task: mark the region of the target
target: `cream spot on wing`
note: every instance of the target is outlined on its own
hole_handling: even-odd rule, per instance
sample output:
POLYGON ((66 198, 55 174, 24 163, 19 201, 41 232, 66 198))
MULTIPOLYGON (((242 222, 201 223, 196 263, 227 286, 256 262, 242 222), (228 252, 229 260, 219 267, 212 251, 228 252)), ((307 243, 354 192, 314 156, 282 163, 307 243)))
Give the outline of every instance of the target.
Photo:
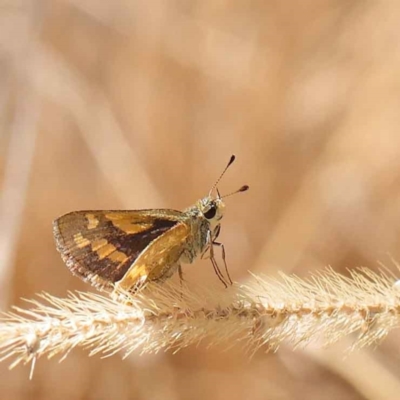
POLYGON ((85 215, 88 221, 88 224, 87 229, 92 230, 90 229, 95 229, 98 225, 99 224, 99 220, 96 218, 94 214, 90 214, 90 213, 85 215))
POLYGON ((126 254, 117 250, 115 246, 111 244, 105 239, 100 239, 92 242, 92 251, 96 252, 100 260, 101 260, 107 257, 111 260, 117 262, 121 263, 125 262, 128 258, 126 254))
POLYGON ((128 260, 128 256, 122 252, 119 251, 115 251, 111 254, 110 254, 108 258, 113 261, 123 263, 127 260, 128 260))
POLYGON ((99 260, 101 260, 109 256, 116 251, 116 247, 113 245, 109 243, 108 244, 104 246, 97 250, 97 254, 99 258, 99 260))
POLYGON ((96 252, 97 251, 101 248, 107 245, 108 243, 109 242, 105 239, 101 239, 93 241, 91 247, 92 247, 92 251, 96 252))
POLYGON ((87 239, 83 237, 81 233, 78 233, 73 236, 74 241, 78 248, 83 248, 89 245, 90 245, 90 241, 87 239))

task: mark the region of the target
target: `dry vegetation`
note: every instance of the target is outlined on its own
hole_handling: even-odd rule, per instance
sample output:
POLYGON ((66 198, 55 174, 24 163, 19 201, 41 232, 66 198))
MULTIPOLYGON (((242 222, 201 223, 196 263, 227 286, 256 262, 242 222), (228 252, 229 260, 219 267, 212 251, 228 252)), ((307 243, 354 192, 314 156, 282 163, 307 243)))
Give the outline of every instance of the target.
POLYGON ((347 278, 331 270, 319 273, 308 280, 282 274, 280 280, 256 277, 245 286, 233 285, 229 290, 205 289, 196 290, 191 286, 166 283, 159 285, 151 284, 139 293, 114 292, 113 298, 91 293, 70 294, 68 298, 58 298, 45 293, 40 296, 41 300, 28 300, 33 306, 28 309, 14 307, 15 311, 6 314, 0 321, 0 361, 11 360, 11 368, 21 363, 31 363, 31 380, 37 359, 47 354, 48 358, 61 354, 61 361, 76 347, 90 348, 89 355, 102 354, 107 357, 123 351, 125 357, 138 350, 141 354, 156 353, 162 350, 177 352, 188 346, 208 342, 208 346, 228 348, 236 346, 244 347, 250 356, 259 351, 277 351, 280 345, 287 342, 296 348, 305 346, 316 341, 323 345, 331 345, 346 336, 353 334, 354 340, 350 350, 378 344, 395 328, 400 326, 400 290, 399 281, 382 273, 378 275, 367 269, 351 272, 351 278, 347 278))
MULTIPOLYGON (((20 297, 30 298, 42 291, 66 300, 67 290, 88 290, 87 286, 71 276, 54 248, 50 221, 69 210, 165 207, 182 209, 206 193, 231 153, 237 154, 237 163, 219 186, 223 193, 249 183, 251 192, 229 199, 221 235, 226 247, 231 277, 248 287, 248 270, 274 277, 278 271, 303 277, 328 265, 348 278, 355 267, 378 268, 378 259, 393 270, 391 260, 400 260, 400 162, 400 91, 398 83, 400 7, 396 2, 300 1, 296 2, 178 1, 0 0, 0 309, 7 311, 13 303, 26 308, 20 297)), ((140 356, 135 352, 123 362, 117 357, 88 357, 86 351, 73 350, 63 363, 41 360, 36 366, 34 381, 28 382, 28 368, 7 369, 7 363, 0 363, 0 397, 17 399, 186 398, 211 399, 276 398, 339 399, 397 399, 400 392, 399 343, 396 330, 380 346, 351 353, 346 359, 340 346, 318 351, 312 346, 294 351, 284 344, 276 354, 256 352, 250 363, 235 346, 229 351, 191 346, 178 353, 140 356)), ((187 285, 207 286, 217 281, 207 260, 184 269, 187 285)), ((384 305, 386 290, 368 300, 384 305)), ((383 286, 397 299, 392 279, 383 286)), ((357 338, 352 334, 342 342, 347 349, 357 338)))

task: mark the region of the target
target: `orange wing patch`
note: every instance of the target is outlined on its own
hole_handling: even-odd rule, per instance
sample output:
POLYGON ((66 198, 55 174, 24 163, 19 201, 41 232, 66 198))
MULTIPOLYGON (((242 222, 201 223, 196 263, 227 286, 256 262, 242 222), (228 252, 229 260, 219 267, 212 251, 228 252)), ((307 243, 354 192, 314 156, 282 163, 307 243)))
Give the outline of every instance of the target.
POLYGON ((146 230, 151 229, 152 225, 151 221, 149 222, 144 222, 143 220, 139 220, 134 218, 127 219, 126 216, 120 213, 113 213, 111 214, 105 214, 105 218, 111 221, 114 227, 119 229, 128 234, 136 234, 142 232, 146 230))

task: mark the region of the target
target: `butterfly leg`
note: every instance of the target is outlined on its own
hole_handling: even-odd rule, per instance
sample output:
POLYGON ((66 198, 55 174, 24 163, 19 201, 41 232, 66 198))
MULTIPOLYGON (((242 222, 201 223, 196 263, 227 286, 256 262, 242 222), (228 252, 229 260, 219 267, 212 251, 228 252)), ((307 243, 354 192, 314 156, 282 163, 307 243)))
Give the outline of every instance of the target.
POLYGON ((210 247, 209 245, 207 246, 206 247, 202 253, 200 257, 202 259, 207 259, 211 256, 209 254, 210 247))
POLYGON ((230 284, 232 285, 233 283, 230 276, 227 265, 226 260, 226 255, 225 248, 223 243, 213 241, 212 244, 220 247, 221 248, 223 263, 224 261, 225 270, 229 280, 230 284))
POLYGON ((215 272, 220 281, 224 284, 225 288, 229 287, 228 286, 221 272, 215 259, 213 245, 216 243, 211 240, 210 239, 209 252, 209 257, 213 266, 215 272))
POLYGON ((178 266, 178 272, 181 284, 182 286, 183 281, 184 281, 182 268, 180 264, 178 266))
POLYGON ((219 224, 211 235, 210 232, 207 237, 207 242, 211 244, 208 244, 203 251, 200 258, 202 259, 206 259, 210 258, 210 248, 214 242, 214 244, 218 244, 215 241, 219 235, 221 230, 221 226, 219 224))
POLYGON ((181 299, 183 299, 183 283, 184 281, 182 268, 180 264, 178 266, 178 272, 180 280, 181 299))
POLYGON ((165 280, 169 278, 178 270, 178 274, 180 279, 181 295, 182 297, 183 289, 182 291, 183 283, 185 280, 183 277, 183 271, 180 263, 175 263, 175 264, 166 269, 164 273, 159 275, 158 275, 156 279, 150 279, 154 282, 161 283, 165 281, 165 280))

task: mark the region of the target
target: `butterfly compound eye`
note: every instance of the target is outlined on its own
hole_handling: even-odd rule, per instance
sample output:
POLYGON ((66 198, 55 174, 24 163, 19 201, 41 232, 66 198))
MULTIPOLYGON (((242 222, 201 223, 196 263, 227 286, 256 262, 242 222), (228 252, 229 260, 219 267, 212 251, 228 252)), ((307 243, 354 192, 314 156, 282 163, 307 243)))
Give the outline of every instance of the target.
POLYGON ((205 218, 207 219, 211 219, 215 217, 217 209, 215 205, 211 205, 211 208, 207 211, 204 213, 205 218))

